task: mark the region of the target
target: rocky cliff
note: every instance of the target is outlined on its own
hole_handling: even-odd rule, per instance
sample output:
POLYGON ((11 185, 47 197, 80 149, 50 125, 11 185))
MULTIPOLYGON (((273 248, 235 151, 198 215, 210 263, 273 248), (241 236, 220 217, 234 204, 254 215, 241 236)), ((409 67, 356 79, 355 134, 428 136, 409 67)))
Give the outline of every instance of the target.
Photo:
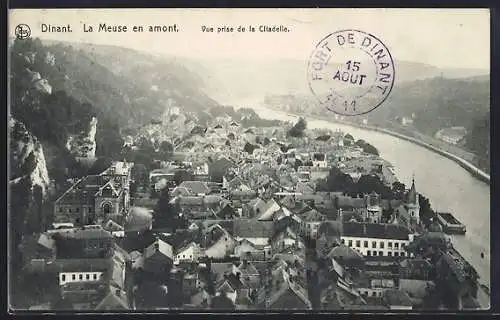
POLYGON ((96 141, 97 125, 98 121, 96 117, 92 117, 87 130, 84 130, 77 134, 69 134, 68 139, 66 143, 66 148, 70 153, 72 155, 77 158, 95 158, 96 154, 96 141))
POLYGON ((10 144, 10 161, 9 165, 10 169, 9 183, 10 191, 10 202, 11 230, 17 233, 36 232, 44 225, 45 221, 44 206, 46 200, 50 197, 52 190, 49 178, 43 147, 39 140, 31 134, 23 123, 11 118, 8 123, 9 124, 10 144))

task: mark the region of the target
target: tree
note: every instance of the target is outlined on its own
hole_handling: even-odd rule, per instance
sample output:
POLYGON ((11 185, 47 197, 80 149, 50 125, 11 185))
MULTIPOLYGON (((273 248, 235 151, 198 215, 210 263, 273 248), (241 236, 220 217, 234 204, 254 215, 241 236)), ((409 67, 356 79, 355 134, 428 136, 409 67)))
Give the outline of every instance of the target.
POLYGON ((174 149, 173 145, 169 142, 167 141, 163 141, 160 143, 159 150, 159 154, 164 158, 168 159, 172 157, 174 149))
POLYGON ((307 123, 305 119, 301 117, 295 125, 287 132, 287 136, 294 137, 303 137, 304 135, 304 131, 305 131, 307 127, 307 123))
POLYGON ((378 194, 384 199, 392 199, 392 193, 391 189, 382 182, 378 176, 374 175, 362 175, 358 181, 355 186, 356 187, 351 190, 351 194, 368 194, 374 192, 378 194))
POLYGON ((327 189, 323 191, 329 191, 331 192, 340 191, 344 192, 351 189, 354 182, 351 177, 347 174, 343 173, 339 168, 334 167, 330 169, 328 177, 327 176, 325 186, 320 186, 327 189))
POLYGON ((270 139, 268 137, 264 137, 263 141, 263 145, 266 146, 270 144, 270 139))
POLYGON ((405 193, 406 192, 405 185, 402 183, 398 181, 395 181, 392 186, 392 190, 394 198, 395 199, 401 200, 404 199, 405 193))
POLYGON ((213 297, 210 305, 211 309, 229 310, 233 310, 235 309, 235 305, 233 303, 229 298, 225 292, 221 292, 220 295, 213 297))
POLYGON ((430 219, 435 217, 436 214, 431 207, 429 199, 424 196, 420 194, 418 194, 419 204, 420 210, 419 212, 420 220, 426 226, 430 224, 430 219))
POLYGON ((162 190, 162 191, 153 212, 153 228, 160 228, 171 227, 174 225, 174 221, 177 215, 171 203, 170 205, 170 199, 171 201, 169 190, 166 188, 162 190))

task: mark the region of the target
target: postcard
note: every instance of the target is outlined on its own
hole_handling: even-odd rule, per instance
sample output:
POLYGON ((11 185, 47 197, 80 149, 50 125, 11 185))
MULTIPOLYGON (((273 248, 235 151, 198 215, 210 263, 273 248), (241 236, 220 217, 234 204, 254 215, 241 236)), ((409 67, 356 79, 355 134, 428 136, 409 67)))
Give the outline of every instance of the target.
POLYGON ((9 102, 9 273, 9 306, 11 311, 147 312, 151 311, 212 312, 397 312, 489 310, 490 304, 490 11, 483 9, 98 9, 11 9, 8 16, 9 102))

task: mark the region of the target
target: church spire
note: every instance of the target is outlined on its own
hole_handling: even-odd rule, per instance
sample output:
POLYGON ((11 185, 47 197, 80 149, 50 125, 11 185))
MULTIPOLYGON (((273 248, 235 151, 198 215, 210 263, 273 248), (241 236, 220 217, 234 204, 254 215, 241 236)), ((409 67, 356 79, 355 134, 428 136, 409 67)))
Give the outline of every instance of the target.
POLYGON ((408 202, 412 204, 417 204, 418 199, 416 198, 418 197, 417 194, 415 184, 414 173, 412 176, 412 183, 411 187, 409 191, 408 198, 408 202))

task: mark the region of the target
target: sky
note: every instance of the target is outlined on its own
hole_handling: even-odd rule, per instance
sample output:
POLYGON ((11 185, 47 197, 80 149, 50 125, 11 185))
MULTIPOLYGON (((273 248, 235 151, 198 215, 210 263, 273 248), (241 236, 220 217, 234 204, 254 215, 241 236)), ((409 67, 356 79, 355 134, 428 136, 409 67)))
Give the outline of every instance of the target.
POLYGON ((469 68, 490 69, 490 17, 488 9, 324 9, 18 9, 9 11, 9 36, 14 37, 15 26, 21 23, 30 26, 32 38, 114 45, 150 52, 199 59, 229 58, 254 59, 284 59, 307 60, 317 43, 326 36, 336 31, 346 29, 357 29, 373 34, 387 46, 394 59, 424 63, 443 68, 469 68), (167 25, 177 24, 179 33, 138 33, 131 30, 134 25, 167 25), (101 22, 110 25, 127 25, 130 31, 125 33, 83 32, 84 25, 97 27, 101 22), (286 33, 272 33, 248 32, 249 25, 285 26, 291 30, 286 33), (73 33, 54 33, 42 32, 41 24, 58 25, 71 25, 73 33), (217 33, 217 27, 244 26, 247 32, 217 33), (214 27, 214 33, 202 32, 202 26, 214 27))

